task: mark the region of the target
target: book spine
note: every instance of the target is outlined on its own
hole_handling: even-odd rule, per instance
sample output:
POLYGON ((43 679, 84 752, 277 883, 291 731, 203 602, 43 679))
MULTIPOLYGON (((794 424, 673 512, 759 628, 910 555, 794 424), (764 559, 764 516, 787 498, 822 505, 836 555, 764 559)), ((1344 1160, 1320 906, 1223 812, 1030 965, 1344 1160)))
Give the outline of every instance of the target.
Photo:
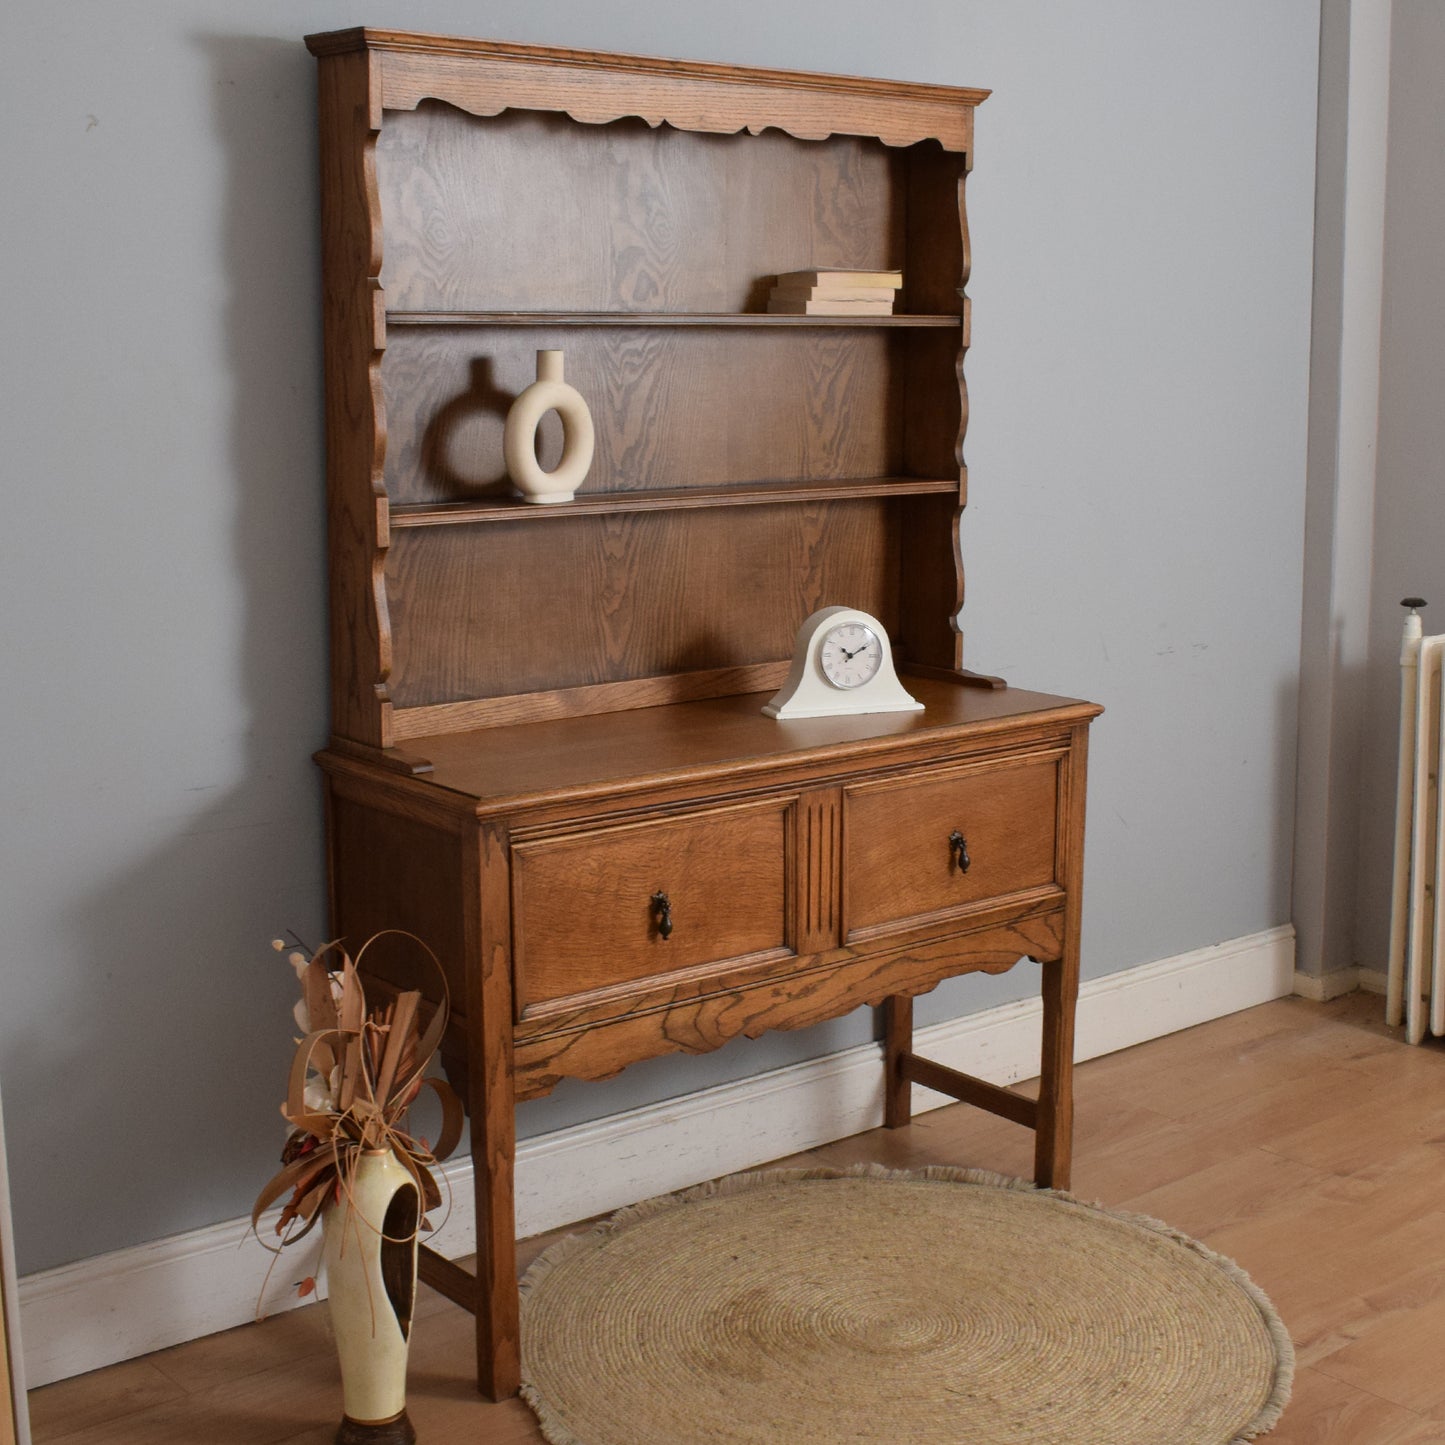
POLYGON ((822 286, 836 289, 841 286, 854 287, 862 286, 881 287, 896 290, 902 286, 902 274, 897 271, 870 272, 866 271, 823 271, 782 272, 776 277, 778 286, 791 287, 809 287, 822 286))
POLYGON ((886 301, 869 301, 853 302, 830 300, 808 301, 804 300, 770 299, 768 306, 768 314, 819 315, 893 315, 893 303, 886 301))
POLYGON ((882 301, 891 303, 898 293, 891 287, 833 287, 820 285, 811 287, 799 286, 780 286, 773 288, 771 294, 774 299, 785 300, 882 301))

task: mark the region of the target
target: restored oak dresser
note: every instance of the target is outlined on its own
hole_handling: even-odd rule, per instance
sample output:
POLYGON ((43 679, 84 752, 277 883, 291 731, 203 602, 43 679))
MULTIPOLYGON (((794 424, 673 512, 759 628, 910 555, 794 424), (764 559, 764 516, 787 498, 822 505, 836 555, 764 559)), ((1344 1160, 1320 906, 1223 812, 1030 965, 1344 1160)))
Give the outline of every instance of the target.
MULTIPOLYGON (((384 928, 414 931, 442 960, 454 1008, 442 1058, 470 1111, 479 1243, 476 1277, 426 1250, 422 1277, 476 1313, 479 1386, 499 1399, 519 1381, 513 1193, 514 1103, 666 1052, 688 1053, 882 1004, 886 1122, 907 1123, 911 1084, 921 1082, 1035 1128, 1037 1180, 1068 1185, 1087 735, 1096 705, 1014 689, 962 669, 960 519, 963 505, 968 248, 963 202, 978 91, 355 30, 309 38, 319 60, 334 740, 323 753, 333 931, 355 945, 384 928), (954 974, 1007 970, 1026 957, 1039 964, 1044 1022, 1038 1103, 914 1056, 911 999, 954 974), (925 710, 780 722, 760 710, 787 673, 795 629, 822 604, 864 607, 886 626, 903 681, 925 710), (503 420, 543 349, 560 349, 596 424, 593 468, 573 502, 534 507, 514 497, 501 463, 503 420), (888 316, 767 315, 766 290, 780 271, 828 265, 903 271, 900 307, 888 316)), ((411 954, 384 941, 366 953, 375 989, 422 983, 411 954)), ((555 463, 556 437, 542 436, 540 460, 555 463)))

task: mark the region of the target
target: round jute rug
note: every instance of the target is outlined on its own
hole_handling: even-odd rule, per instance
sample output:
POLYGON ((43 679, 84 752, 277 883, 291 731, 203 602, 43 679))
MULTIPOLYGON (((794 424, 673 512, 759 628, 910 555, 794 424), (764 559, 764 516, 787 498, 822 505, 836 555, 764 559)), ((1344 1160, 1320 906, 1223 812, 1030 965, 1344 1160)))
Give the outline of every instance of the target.
POLYGON ((990 1173, 934 1168, 906 1175, 871 1168, 757 1173, 629 1208, 591 1231, 556 1244, 535 1262, 523 1282, 523 1392, 553 1445, 836 1445, 841 1442, 929 1445, 1215 1445, 1256 1439, 1277 1421, 1289 1396, 1294 1351, 1266 1296, 1234 1264, 1155 1220, 1122 1214, 990 1173))

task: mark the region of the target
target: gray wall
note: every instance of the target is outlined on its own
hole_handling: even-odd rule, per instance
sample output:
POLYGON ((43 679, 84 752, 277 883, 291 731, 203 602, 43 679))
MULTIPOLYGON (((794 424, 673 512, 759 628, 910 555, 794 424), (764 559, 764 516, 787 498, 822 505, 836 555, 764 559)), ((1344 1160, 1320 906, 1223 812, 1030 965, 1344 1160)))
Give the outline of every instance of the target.
POLYGON ((1445 9, 1434 0, 1395 0, 1392 32, 1378 444, 1366 723, 1359 777, 1362 801, 1358 887, 1357 962, 1381 970, 1387 963, 1399 688, 1400 598, 1418 593, 1433 604, 1423 613, 1427 636, 1445 632, 1445 384, 1445 97, 1439 80, 1445 72, 1445 9))
MULTIPOLYGON (((312 64, 301 34, 357 23, 995 87, 980 114, 971 206, 975 247, 968 634, 971 662, 1020 684, 1102 700, 1091 783, 1085 968, 1092 977, 1287 921, 1303 522, 1318 11, 1314 0, 1097 1, 895 0, 895 4, 604 0, 391 3, 11 0, 0 20, 6 342, 0 353, 8 521, 2 579, 6 625, 0 1045, 22 1270, 32 1270, 242 1214, 275 1160, 292 982, 265 940, 288 925, 315 939, 323 929, 317 788, 308 757, 325 738, 322 459, 312 64)), ((524 1109, 526 1132, 861 1041, 870 1023, 860 1016, 808 1033, 737 1045, 705 1060, 663 1061, 524 1109)), ((1023 995, 1037 982, 1027 969, 938 991, 923 1007, 931 1020, 1023 995)))

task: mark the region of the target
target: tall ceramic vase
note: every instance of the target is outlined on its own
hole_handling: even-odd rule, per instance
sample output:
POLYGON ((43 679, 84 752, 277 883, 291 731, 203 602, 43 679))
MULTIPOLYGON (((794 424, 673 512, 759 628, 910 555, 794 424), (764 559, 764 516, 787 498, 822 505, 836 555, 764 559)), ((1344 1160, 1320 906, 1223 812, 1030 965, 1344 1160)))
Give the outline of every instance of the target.
POLYGON ((328 1207, 323 1219, 325 1265, 331 1314, 342 1374, 344 1418, 336 1436, 336 1445, 411 1445, 417 1437, 405 1410, 407 1356, 416 1287, 419 1196, 413 1177, 390 1150, 374 1150, 360 1155, 349 1195, 328 1207))
POLYGON ((509 411, 504 428, 503 449, 507 471, 517 491, 526 500, 540 505, 570 502, 589 469, 594 452, 595 436, 591 415, 582 396, 564 380, 563 351, 540 349, 537 353, 537 380, 519 394, 509 411), (536 432, 545 414, 555 409, 561 419, 564 437, 563 454, 558 466, 548 474, 537 461, 535 445, 536 432))

